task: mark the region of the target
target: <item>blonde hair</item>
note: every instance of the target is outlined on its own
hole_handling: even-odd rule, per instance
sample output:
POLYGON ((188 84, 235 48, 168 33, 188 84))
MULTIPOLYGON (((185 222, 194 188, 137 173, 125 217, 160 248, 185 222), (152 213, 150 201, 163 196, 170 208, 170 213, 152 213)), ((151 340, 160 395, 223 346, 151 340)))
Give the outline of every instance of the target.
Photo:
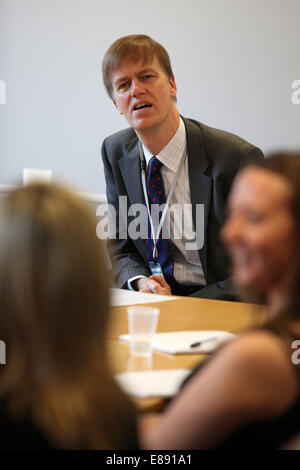
POLYGON ((7 359, 0 376, 0 395, 8 395, 11 411, 16 415, 28 414, 54 445, 67 448, 96 448, 100 449, 129 448, 135 435, 135 408, 115 383, 108 368, 105 346, 105 337, 109 307, 109 279, 102 242, 96 237, 96 222, 85 203, 60 186, 36 184, 11 192, 1 204, 0 245, 0 334, 7 346, 7 359))

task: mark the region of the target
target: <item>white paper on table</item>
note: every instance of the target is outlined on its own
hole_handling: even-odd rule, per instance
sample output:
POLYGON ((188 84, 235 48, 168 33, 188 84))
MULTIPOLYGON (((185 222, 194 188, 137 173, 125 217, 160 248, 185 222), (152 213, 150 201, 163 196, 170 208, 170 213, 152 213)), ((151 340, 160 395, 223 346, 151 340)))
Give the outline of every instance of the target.
POLYGON ((110 288, 110 306, 124 306, 140 304, 153 303, 165 301, 175 300, 179 297, 171 296, 163 296, 155 294, 146 293, 142 293, 128 290, 115 288, 110 288))
MULTIPOLYGON (((153 348, 155 350, 172 354, 197 354, 201 353, 208 354, 214 352, 220 345, 237 337, 237 335, 225 331, 215 330, 202 330, 200 331, 181 331, 173 332, 157 333, 154 335, 153 348), (197 347, 191 348, 190 345, 194 343, 210 339, 211 338, 217 338, 207 342, 197 347)), ((130 341, 130 337, 127 333, 119 336, 119 339, 125 341, 130 341)))
POLYGON ((171 369, 169 370, 160 370, 142 371, 121 373, 115 376, 116 379, 120 386, 129 394, 140 398, 157 397, 171 397, 177 394, 183 381, 192 372, 187 369, 171 369))

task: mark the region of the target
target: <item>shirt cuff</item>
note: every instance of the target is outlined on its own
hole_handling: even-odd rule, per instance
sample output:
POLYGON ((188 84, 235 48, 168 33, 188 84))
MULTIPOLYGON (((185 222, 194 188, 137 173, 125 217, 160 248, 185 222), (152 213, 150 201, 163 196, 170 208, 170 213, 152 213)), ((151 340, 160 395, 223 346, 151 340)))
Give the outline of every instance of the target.
POLYGON ((128 289, 133 291, 136 290, 132 287, 131 283, 135 280, 142 278, 143 278, 147 277, 143 275, 139 275, 135 276, 131 278, 127 281, 128 289))

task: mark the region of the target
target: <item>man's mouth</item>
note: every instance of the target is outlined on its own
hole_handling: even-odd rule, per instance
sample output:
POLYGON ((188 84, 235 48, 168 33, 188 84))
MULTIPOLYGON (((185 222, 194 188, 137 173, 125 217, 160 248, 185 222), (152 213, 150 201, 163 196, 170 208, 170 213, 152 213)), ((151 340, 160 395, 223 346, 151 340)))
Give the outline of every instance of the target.
POLYGON ((152 106, 151 104, 140 104, 136 106, 132 109, 135 111, 138 111, 142 109, 149 108, 153 107, 152 106))

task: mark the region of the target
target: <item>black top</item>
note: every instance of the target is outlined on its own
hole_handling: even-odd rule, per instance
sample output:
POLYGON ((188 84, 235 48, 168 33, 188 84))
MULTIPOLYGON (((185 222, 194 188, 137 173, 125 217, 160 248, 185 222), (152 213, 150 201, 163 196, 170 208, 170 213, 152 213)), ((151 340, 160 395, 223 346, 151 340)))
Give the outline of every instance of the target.
POLYGON ((50 444, 43 433, 37 427, 29 417, 25 417, 18 419, 13 418, 8 411, 7 399, 1 397, 0 402, 0 450, 11 450, 15 449, 22 450, 55 450, 55 447, 50 444))
MULTIPOLYGON (((59 445, 48 440, 46 436, 43 432, 35 423, 33 419, 29 416, 15 418, 9 411, 7 397, 0 397, 0 450, 69 450, 65 447, 59 447, 59 445)), ((133 422, 134 429, 124 431, 124 442, 122 446, 122 450, 136 450, 139 448, 137 440, 137 436, 135 422, 133 422)))
MULTIPOLYGON (((231 434, 226 437, 214 447, 216 449, 231 449, 238 448, 249 449, 254 448, 259 449, 274 449, 278 448, 290 439, 300 432, 300 390, 298 396, 286 411, 278 417, 267 420, 262 420, 249 423, 243 425, 237 429, 231 434)), ((288 344, 290 352, 293 339, 287 332, 266 328, 266 330, 285 340, 289 338, 288 344)), ((213 356, 200 364, 184 382, 183 385, 184 387, 192 376, 206 366, 208 362, 212 360, 213 356)), ((300 369, 295 368, 295 373, 300 386, 300 369)))

